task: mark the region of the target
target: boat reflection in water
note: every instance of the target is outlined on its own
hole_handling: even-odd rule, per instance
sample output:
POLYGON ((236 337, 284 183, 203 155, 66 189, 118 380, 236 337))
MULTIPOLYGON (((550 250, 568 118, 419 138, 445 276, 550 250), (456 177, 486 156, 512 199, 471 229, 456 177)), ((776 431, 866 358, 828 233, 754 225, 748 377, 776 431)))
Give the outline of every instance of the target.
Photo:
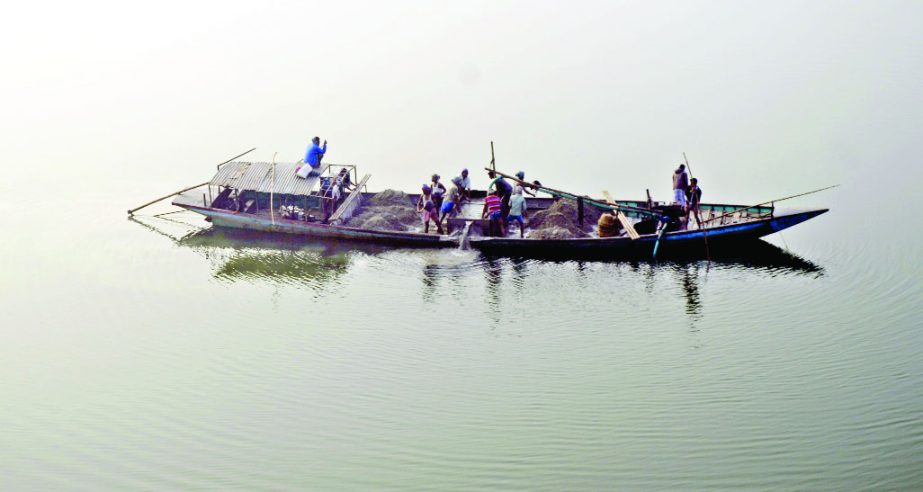
POLYGON ((815 279, 824 275, 824 268, 763 240, 756 240, 732 249, 711 250, 711 261, 695 257, 665 261, 561 260, 554 260, 481 255, 481 265, 485 281, 488 306, 500 312, 503 292, 518 291, 540 269, 547 270, 549 265, 565 266, 552 271, 558 288, 585 288, 595 299, 606 292, 599 292, 601 282, 591 277, 605 277, 614 297, 631 296, 634 288, 651 298, 664 295, 665 290, 677 292, 668 285, 678 285, 685 302, 685 313, 693 324, 703 318, 703 306, 700 288, 707 278, 709 272, 719 275, 725 272, 763 277, 796 277, 804 279, 815 279), (504 291, 504 276, 509 276, 510 290, 504 291))
POLYGON ((282 284, 299 284, 315 289, 324 284, 337 282, 349 269, 357 256, 376 257, 399 275, 418 275, 422 283, 421 292, 424 301, 431 302, 441 294, 452 298, 471 295, 469 280, 482 275, 484 281, 481 293, 485 305, 496 321, 501 319, 510 302, 520 302, 524 289, 544 283, 543 278, 554 278, 557 286, 586 291, 591 299, 598 296, 601 287, 638 290, 646 296, 659 296, 670 285, 677 286, 686 302, 685 312, 694 322, 702 317, 702 298, 699 289, 709 272, 734 271, 761 276, 797 276, 803 278, 817 278, 824 274, 822 267, 762 240, 746 243, 745 247, 710 250, 711 262, 696 258, 663 261, 567 260, 546 260, 490 255, 472 251, 397 249, 393 247, 215 227, 190 231, 191 224, 169 219, 133 218, 133 221, 170 238, 179 246, 197 251, 214 265, 214 277, 221 281, 263 281, 282 284), (178 237, 165 232, 172 225, 185 227, 178 237))
POLYGON ((277 283, 299 284, 314 287, 333 282, 347 271, 350 264, 350 252, 355 248, 345 248, 333 241, 310 241, 283 239, 271 234, 220 228, 211 228, 185 236, 178 241, 179 245, 200 251, 215 264, 214 278, 224 281, 244 281, 261 280, 277 283))
POLYGON ((198 252, 213 265, 214 279, 232 282, 258 280, 283 284, 300 284, 314 288, 326 283, 334 281, 349 269, 350 259, 349 252, 356 248, 344 248, 335 242, 321 241, 306 241, 274 234, 215 227, 200 229, 179 220, 163 218, 135 217, 130 220, 171 239, 176 245, 198 252))

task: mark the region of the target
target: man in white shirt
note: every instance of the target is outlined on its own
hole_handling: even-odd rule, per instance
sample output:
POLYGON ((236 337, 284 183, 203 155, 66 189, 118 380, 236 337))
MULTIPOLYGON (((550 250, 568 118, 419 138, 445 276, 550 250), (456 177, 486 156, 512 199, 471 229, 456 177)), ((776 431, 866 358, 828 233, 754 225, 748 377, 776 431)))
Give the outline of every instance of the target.
POLYGON ((464 199, 470 199, 471 187, 471 181, 469 177, 469 173, 467 167, 461 171, 461 185, 459 190, 461 195, 464 199))

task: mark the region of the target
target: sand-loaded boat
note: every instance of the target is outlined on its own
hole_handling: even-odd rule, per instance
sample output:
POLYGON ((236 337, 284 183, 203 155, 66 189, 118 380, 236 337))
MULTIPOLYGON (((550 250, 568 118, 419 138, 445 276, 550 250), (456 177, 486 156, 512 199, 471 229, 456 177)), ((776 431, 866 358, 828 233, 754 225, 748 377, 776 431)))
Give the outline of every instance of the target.
POLYGON ((400 245, 435 247, 457 246, 457 240, 447 235, 425 234, 401 225, 408 222, 404 213, 404 221, 391 227, 366 228, 349 224, 357 215, 381 204, 383 200, 408 212, 415 209, 410 195, 399 196, 395 204, 395 196, 367 192, 366 188, 370 175, 358 176, 356 167, 352 165, 325 165, 319 175, 302 178, 296 172, 301 163, 231 162, 222 166, 208 183, 176 195, 172 204, 203 215, 216 226, 301 235, 307 237, 330 238, 376 242, 400 245), (350 189, 330 204, 331 213, 325 213, 324 201, 332 201, 326 196, 324 184, 337 178, 344 169, 348 172, 350 189))
POLYGON ((748 242, 790 227, 824 213, 827 209, 777 210, 774 202, 751 205, 704 203, 700 206, 702 223, 686 219, 682 209, 675 205, 647 200, 617 200, 576 195, 518 180, 514 177, 497 173, 548 196, 529 198, 526 227, 521 238, 516 227, 503 237, 489 237, 488 221, 481 217, 485 193, 476 191, 446 221, 444 234, 425 233, 415 207, 419 194, 388 190, 378 193, 366 191, 370 175, 359 176, 355 165, 324 165, 320 175, 303 178, 295 173, 301 163, 237 162, 223 164, 210 181, 176 194, 172 205, 204 215, 215 226, 325 238, 419 247, 471 247, 489 254, 537 257, 574 258, 582 257, 641 258, 706 255, 712 250, 743 246, 748 242), (611 214, 618 224, 616 233, 601 238, 596 224, 602 214, 611 214), (328 198, 329 182, 345 175, 348 185, 342 195, 335 199, 328 198))
MULTIPOLYGON (((489 237, 480 235, 469 240, 470 246, 489 254, 509 256, 560 258, 639 258, 708 256, 713 249, 716 253, 736 253, 760 238, 788 228, 827 212, 829 209, 804 209, 776 210, 775 202, 815 193, 826 188, 754 205, 703 203, 699 206, 699 221, 679 205, 648 200, 614 200, 604 191, 605 198, 597 199, 539 186, 534 189, 554 196, 554 202, 546 211, 558 208, 563 212, 554 222, 564 224, 553 234, 539 234, 534 237, 516 237, 510 233, 503 237, 489 237), (601 214, 610 214, 617 218, 619 233, 601 238, 599 229, 593 229, 601 214), (575 216, 576 224, 567 220, 575 216), (575 208, 577 212, 565 212, 575 208)), ((519 182, 523 186, 530 185, 511 176, 497 172, 508 179, 519 182)))

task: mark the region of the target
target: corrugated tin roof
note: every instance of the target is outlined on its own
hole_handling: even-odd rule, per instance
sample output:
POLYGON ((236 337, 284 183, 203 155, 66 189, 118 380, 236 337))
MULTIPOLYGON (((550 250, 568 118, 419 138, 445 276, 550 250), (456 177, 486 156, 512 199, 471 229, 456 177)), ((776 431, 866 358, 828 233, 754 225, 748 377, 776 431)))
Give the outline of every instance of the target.
POLYGON ((295 173, 298 163, 275 163, 274 172, 272 163, 264 162, 232 162, 222 166, 209 183, 214 186, 227 186, 242 190, 250 190, 268 193, 271 191, 277 194, 309 195, 316 187, 320 180, 316 177, 306 179, 298 177, 295 173))

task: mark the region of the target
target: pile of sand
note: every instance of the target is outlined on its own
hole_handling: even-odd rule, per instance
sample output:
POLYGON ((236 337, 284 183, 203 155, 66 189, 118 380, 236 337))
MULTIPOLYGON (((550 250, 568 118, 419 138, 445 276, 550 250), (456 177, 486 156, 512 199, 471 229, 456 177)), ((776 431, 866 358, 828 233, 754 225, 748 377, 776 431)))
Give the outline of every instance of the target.
POLYGON ((564 199, 560 199, 547 209, 536 212, 529 217, 529 226, 531 230, 528 234, 528 238, 545 239, 560 239, 580 237, 585 237, 594 230, 602 211, 590 205, 584 205, 584 227, 579 227, 577 219, 577 205, 575 201, 564 199))
POLYGON ((391 189, 388 189, 378 193, 368 201, 368 206, 382 206, 389 205, 408 206, 412 204, 410 197, 406 194, 400 191, 391 189))
POLYGON ((420 218, 410 197, 403 192, 389 189, 378 193, 361 206, 356 215, 351 218, 347 225, 353 227, 377 230, 406 231, 415 230, 420 222, 420 218))
POLYGON ((531 231, 527 234, 527 237, 535 239, 570 239, 575 237, 574 232, 566 228, 555 226, 551 226, 531 231))

